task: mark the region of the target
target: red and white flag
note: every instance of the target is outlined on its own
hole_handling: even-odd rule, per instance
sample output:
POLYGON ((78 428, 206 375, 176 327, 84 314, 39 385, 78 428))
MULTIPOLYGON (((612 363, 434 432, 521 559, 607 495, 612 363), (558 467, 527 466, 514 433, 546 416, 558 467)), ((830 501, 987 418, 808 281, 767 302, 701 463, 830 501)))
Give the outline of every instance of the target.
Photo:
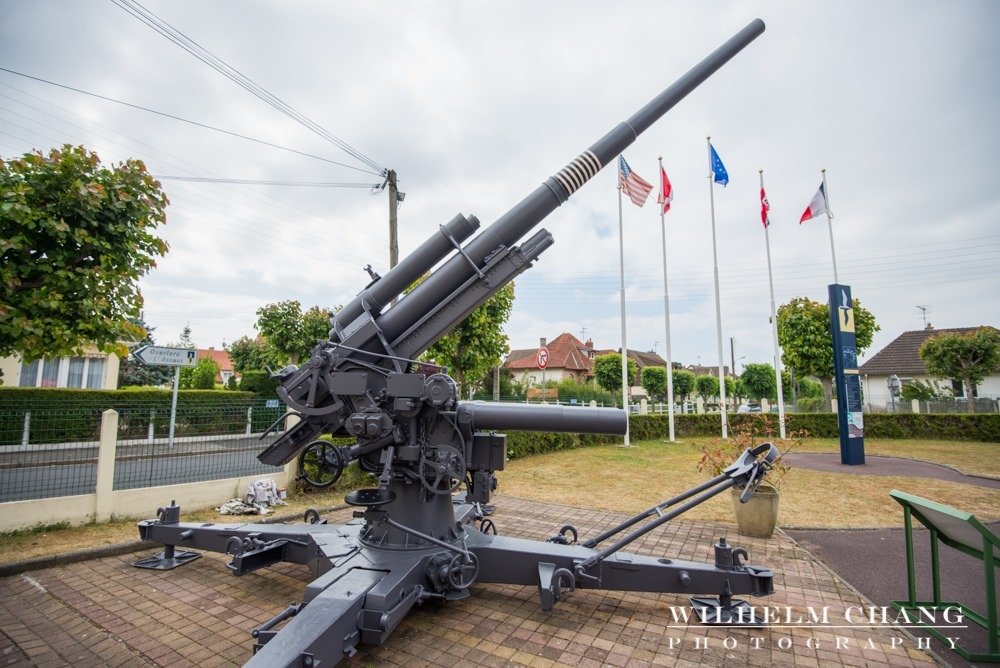
POLYGON ((824 184, 821 183, 817 192, 814 196, 800 219, 800 224, 806 221, 819 216, 827 212, 827 205, 824 184))
POLYGON ((761 214, 762 224, 766 230, 769 226, 769 212, 770 206, 764 189, 762 186, 760 190, 761 214))
POLYGON ((662 205, 662 212, 665 213, 669 211, 673 197, 672 186, 666 173, 661 165, 661 191, 657 199, 657 202, 662 205))
POLYGON ((642 207, 654 187, 636 174, 629 166, 623 157, 620 156, 619 182, 623 193, 627 194, 632 202, 638 206, 642 207))

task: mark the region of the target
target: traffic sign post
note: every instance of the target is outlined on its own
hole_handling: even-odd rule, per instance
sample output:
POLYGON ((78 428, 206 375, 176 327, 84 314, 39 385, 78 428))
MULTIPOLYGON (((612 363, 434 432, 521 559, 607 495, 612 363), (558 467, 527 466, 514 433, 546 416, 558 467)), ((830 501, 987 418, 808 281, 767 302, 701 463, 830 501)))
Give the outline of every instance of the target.
POLYGON ((168 447, 172 448, 174 443, 175 423, 180 371, 181 367, 194 367, 197 363, 197 351, 192 349, 149 346, 144 346, 133 352, 133 356, 145 365, 154 366, 175 366, 175 371, 173 383, 171 411, 169 426, 168 447))
POLYGON ((542 387, 542 402, 545 403, 546 397, 546 375, 545 370, 548 364, 549 352, 548 348, 546 346, 546 338, 540 338, 540 346, 536 354, 536 361, 538 366, 542 372, 542 379, 541 383, 542 387))

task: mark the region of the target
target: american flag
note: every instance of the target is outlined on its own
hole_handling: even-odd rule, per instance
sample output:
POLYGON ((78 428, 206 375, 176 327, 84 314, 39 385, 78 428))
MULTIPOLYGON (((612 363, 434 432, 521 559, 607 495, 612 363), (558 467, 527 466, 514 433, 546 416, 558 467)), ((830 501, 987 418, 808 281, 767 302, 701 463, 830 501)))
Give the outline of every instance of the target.
POLYGON ((627 194, 632 202, 636 205, 642 207, 654 187, 643 179, 630 168, 624 157, 619 156, 619 181, 623 193, 627 194))

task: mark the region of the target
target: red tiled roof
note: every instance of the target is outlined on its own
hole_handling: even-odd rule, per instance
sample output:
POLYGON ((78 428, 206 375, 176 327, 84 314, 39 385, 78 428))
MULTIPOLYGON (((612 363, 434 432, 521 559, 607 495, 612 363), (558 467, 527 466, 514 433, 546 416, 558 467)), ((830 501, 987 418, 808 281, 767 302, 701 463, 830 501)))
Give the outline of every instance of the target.
POLYGON ((927 375, 926 367, 923 361, 919 356, 919 350, 925 341, 932 336, 940 334, 961 334, 973 332, 981 328, 995 329, 987 326, 941 329, 935 329, 931 327, 921 330, 906 331, 899 336, 859 367, 859 371, 864 374, 882 375, 901 374, 927 375))
MULTIPOLYGON (((588 348, 574 336, 568 333, 563 333, 547 344, 549 359, 547 368, 589 372, 592 368, 592 363, 589 357, 588 348)), ((538 348, 529 349, 511 350, 503 367, 511 369, 537 369, 536 354, 538 348)))

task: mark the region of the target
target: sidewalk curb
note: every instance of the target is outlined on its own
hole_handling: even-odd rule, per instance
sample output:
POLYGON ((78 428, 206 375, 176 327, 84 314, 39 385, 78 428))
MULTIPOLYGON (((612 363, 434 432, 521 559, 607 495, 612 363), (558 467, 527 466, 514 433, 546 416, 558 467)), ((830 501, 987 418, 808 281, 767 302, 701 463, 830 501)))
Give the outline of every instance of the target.
MULTIPOLYGON (((10 562, 0 563, 0 577, 6 577, 15 575, 25 572, 66 565, 79 562, 126 554, 158 547, 162 544, 153 541, 136 540, 127 542, 32 558, 10 562)), ((257 522, 264 524, 280 523, 292 520, 302 520, 302 514, 296 513, 266 517, 257 522)), ((344 509, 350 507, 345 504, 339 504, 317 509, 322 514, 344 509)), ((251 517, 249 516, 231 516, 235 517, 251 517)))

